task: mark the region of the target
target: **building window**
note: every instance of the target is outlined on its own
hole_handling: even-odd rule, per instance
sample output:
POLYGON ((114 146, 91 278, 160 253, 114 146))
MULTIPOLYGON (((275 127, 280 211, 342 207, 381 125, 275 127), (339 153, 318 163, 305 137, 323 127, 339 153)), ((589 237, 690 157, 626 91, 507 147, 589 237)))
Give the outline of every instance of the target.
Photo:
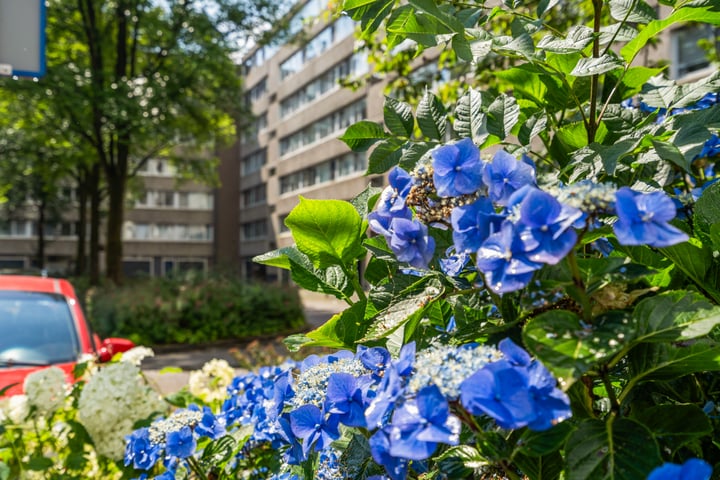
POLYGON ((242 159, 240 169, 242 175, 248 175, 255 172, 259 171, 265 165, 266 161, 266 149, 262 149, 257 151, 250 154, 242 159))
POLYGON ((266 219, 263 219, 245 223, 242 224, 242 240, 256 240, 266 238, 268 233, 267 228, 267 223, 266 219))
POLYGON ((242 191, 242 207, 249 207, 264 204, 266 203, 266 184, 262 184, 242 191))
POLYGON ((720 34, 720 28, 714 28, 710 25, 704 24, 690 26, 676 29, 671 31, 671 76, 674 78, 681 78, 696 71, 704 69, 710 65, 705 52, 699 43, 704 40, 717 43, 718 48, 720 48, 720 41, 717 39, 720 34))
POLYGON ((246 92, 244 97, 247 105, 250 105, 254 102, 260 99, 267 91, 267 77, 264 77, 246 92))
POLYGON ((162 274, 165 276, 169 276, 190 271, 202 272, 206 272, 207 268, 207 260, 200 258, 162 258, 162 274))
POLYGON ((306 43, 306 45, 280 64, 280 71, 281 79, 284 79, 293 74, 301 70, 304 64, 319 56, 330 48, 334 44, 345 38, 354 32, 355 23, 349 16, 341 16, 338 20, 324 29, 306 43))
POLYGON ((300 109, 326 93, 335 90, 339 85, 339 81, 345 77, 361 75, 368 72, 368 67, 367 52, 363 51, 354 54, 336 65, 311 82, 307 84, 291 95, 285 98, 280 104, 280 108, 281 116, 286 116, 300 109))
POLYGON ((279 223, 278 227, 278 231, 281 233, 286 233, 291 231, 289 227, 285 224, 285 221, 289 214, 285 214, 278 217, 278 223, 279 223))
POLYGON ((34 222, 26 220, 18 221, 14 220, 10 221, 6 220, 0 220, 0 236, 18 237, 25 238, 33 236, 34 222))
POLYGON ((328 136, 348 127, 364 118, 366 106, 364 98, 341 109, 308 125, 304 128, 292 134, 282 138, 280 141, 280 152, 281 156, 285 155, 328 136))
POLYGON ((258 133, 267 128, 268 124, 267 116, 267 112, 256 115, 253 121, 243 127, 240 137, 241 139, 241 143, 248 143, 253 140, 254 140, 258 133))
POLYGON ((124 259, 122 262, 123 274, 127 277, 152 276, 153 272, 151 259, 124 259))
POLYGON ((205 242, 213 240, 214 230, 212 225, 180 224, 157 224, 153 223, 147 224, 136 223, 129 221, 124 224, 123 236, 125 240, 147 240, 151 241, 155 240, 170 241, 188 241, 192 242, 199 241, 205 242))
POLYGON ((301 189, 320 184, 325 183, 356 173, 365 171, 367 167, 366 157, 363 153, 351 152, 318 164, 314 166, 303 169, 284 176, 280 177, 280 194, 293 192, 301 189))
POLYGON ((148 159, 141 167, 138 172, 140 175, 149 176, 171 177, 176 176, 177 170, 168 160, 160 159, 148 159))

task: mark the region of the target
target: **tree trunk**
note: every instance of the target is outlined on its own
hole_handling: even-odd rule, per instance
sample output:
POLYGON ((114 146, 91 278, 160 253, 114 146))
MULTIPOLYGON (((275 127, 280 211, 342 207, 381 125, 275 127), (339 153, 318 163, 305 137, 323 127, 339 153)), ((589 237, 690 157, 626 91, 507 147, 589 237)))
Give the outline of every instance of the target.
POLYGON ((39 269, 45 269, 45 236, 44 231, 46 203, 44 197, 39 200, 38 209, 37 231, 38 235, 36 257, 36 261, 39 269))
POLYGON ((89 263, 90 283, 95 286, 100 284, 100 267, 99 263, 100 239, 100 188, 99 184, 100 180, 100 165, 95 163, 90 171, 87 184, 90 191, 89 193, 91 205, 90 206, 90 248, 89 263))
POLYGON ((107 233, 105 245, 106 273, 106 277, 117 285, 121 284, 123 279, 122 263, 123 255, 123 245, 122 238, 124 218, 125 186, 126 180, 126 176, 124 172, 109 172, 106 168, 106 176, 108 192, 109 206, 107 222, 107 233))
POLYGON ((76 235, 77 235, 76 249, 75 272, 76 277, 85 275, 87 268, 86 246, 87 234, 87 216, 88 186, 88 173, 87 168, 82 167, 78 177, 77 187, 78 197, 78 214, 76 235))

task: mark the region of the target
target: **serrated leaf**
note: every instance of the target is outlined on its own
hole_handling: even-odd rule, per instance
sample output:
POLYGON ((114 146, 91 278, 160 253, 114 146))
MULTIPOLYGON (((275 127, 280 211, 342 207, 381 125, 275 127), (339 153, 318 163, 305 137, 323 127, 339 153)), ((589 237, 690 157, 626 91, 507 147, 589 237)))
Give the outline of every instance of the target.
POLYGON ((363 120, 348 127, 344 134, 338 138, 342 141, 352 150, 356 152, 362 152, 367 150, 378 141, 389 137, 380 124, 371 121, 363 120))
POLYGON ((688 340, 700 337, 709 333, 716 325, 720 324, 720 307, 713 306, 703 296, 696 293, 678 290, 664 293, 643 300, 638 303, 633 312, 636 328, 634 342, 675 342, 688 340))
POLYGON ((463 138, 471 138, 476 145, 482 144, 489 134, 486 123, 486 116, 482 108, 482 96, 481 92, 470 87, 457 102, 455 112, 456 119, 454 124, 454 128, 458 135, 463 138))
POLYGON ((629 419, 609 416, 607 421, 593 419, 582 422, 568 440, 566 447, 567 480, 634 480, 646 478, 651 470, 662 463, 657 443, 646 428, 637 422, 629 419))
POLYGON ((353 293, 352 285, 348 282, 347 276, 339 265, 331 265, 324 269, 318 269, 314 268, 311 262, 307 259, 301 263, 297 263, 291 259, 290 263, 291 277, 293 281, 300 287, 310 291, 332 295, 339 299, 348 299, 353 293))
POLYGON ((628 378, 629 383, 625 388, 624 394, 630 391, 634 385, 643 382, 673 380, 686 375, 699 372, 711 372, 720 370, 720 346, 708 342, 698 341, 693 344, 685 346, 675 346, 662 343, 643 343, 633 348, 629 354, 630 374, 628 378))
POLYGON ((431 92, 426 90, 418 106, 416 114, 418 124, 423 135, 433 140, 442 140, 446 132, 446 111, 440 100, 431 92))
POLYGON ((453 446, 444 451, 436 460, 439 462, 443 462, 452 459, 457 459, 466 468, 473 471, 477 471, 487 466, 490 462, 484 457, 480 453, 476 448, 470 445, 459 445, 457 446, 453 446))
POLYGON ((599 75, 623 67, 624 63, 622 60, 611 54, 605 54, 599 57, 595 57, 581 58, 577 63, 571 72, 571 76, 581 77, 599 75))
POLYGON ((571 434, 575 427, 569 422, 561 422, 548 430, 542 431, 525 430, 518 440, 516 449, 518 452, 531 457, 537 457, 547 455, 561 448, 570 434, 571 434))
POLYGON ((399 163, 402 156, 402 147, 406 144, 403 140, 393 137, 382 141, 377 144, 370 154, 368 161, 368 167, 367 174, 381 174, 386 172, 399 163))
POLYGON ((303 346, 311 346, 326 347, 342 349, 354 349, 356 344, 363 336, 367 329, 368 325, 364 318, 365 313, 366 301, 362 300, 355 303, 347 309, 342 312, 335 315, 321 326, 314 330, 306 334, 301 344, 303 346))
POLYGON ((538 5, 536 12, 538 17, 541 18, 546 14, 555 6, 560 3, 560 0, 541 0, 538 5))
POLYGON ((624 23, 618 23, 601 27, 599 39, 601 45, 606 45, 612 41, 619 42, 628 42, 634 39, 638 35, 638 30, 624 23))
POLYGON ((582 25, 574 26, 569 29, 565 38, 561 38, 551 35, 543 37, 538 43, 537 48, 544 50, 562 54, 567 53, 579 52, 592 42, 594 35, 592 28, 582 25))
POLYGON ((652 140, 652 143, 659 157, 663 160, 669 161, 681 168, 686 172, 690 173, 691 163, 674 144, 667 142, 652 140))
POLYGON ((695 205, 693 220, 695 228, 704 244, 711 245, 714 250, 720 250, 720 245, 714 239, 712 232, 713 228, 720 226, 720 183, 715 183, 705 189, 695 205))
POLYGON ((671 404, 646 407, 635 411, 634 419, 641 423, 650 430, 653 436, 670 445, 674 450, 696 438, 711 434, 713 430, 710 420, 703 410, 695 405, 687 404, 683 405, 671 404))
POLYGON ((365 252, 361 243, 364 236, 363 221, 358 213, 349 202, 334 200, 312 200, 299 196, 299 203, 290 213, 286 219, 286 225, 290 228, 298 250, 308 256, 316 268, 325 268, 331 265, 349 266, 360 256, 365 252))
MULTIPOLYGON (((665 19, 661 20, 653 20, 641 30, 637 36, 621 48, 620 53, 626 62, 630 63, 650 39, 656 38, 658 34, 667 28, 677 23, 696 22, 708 23, 717 25, 720 24, 720 12, 712 11, 712 7, 698 8, 687 7, 676 10, 665 19)), ((633 0, 622 0, 625 2, 630 2, 633 0)))
POLYGON ((372 324, 361 342, 377 341, 385 338, 413 319, 413 317, 421 315, 431 303, 440 297, 444 291, 441 283, 435 279, 424 278, 392 299, 390 304, 376 315, 372 320, 372 324))
POLYGON ((716 302, 720 302, 720 289, 718 285, 718 279, 708 278, 707 275, 709 269, 713 264, 713 257, 710 249, 697 244, 692 237, 690 241, 660 249, 658 250, 668 258, 693 281, 698 285, 702 287, 705 293, 711 296, 716 302))
POLYGON ((535 49, 533 39, 529 34, 525 33, 514 37, 506 37, 510 41, 505 42, 500 39, 503 37, 497 37, 494 43, 494 49, 497 53, 515 56, 519 56, 528 59, 532 59, 535 49))
POLYGON ((400 157, 399 166, 407 171, 412 171, 425 154, 436 146, 436 142, 407 142, 402 148, 400 157))
POLYGON ((546 130, 547 124, 547 117, 543 112, 532 115, 522 126, 518 134, 518 139, 522 145, 527 145, 542 132, 546 130))
POLYGON ((554 480, 561 478, 563 467, 563 459, 559 452, 555 452, 541 457, 531 457, 520 453, 514 456, 514 462, 522 472, 527 476, 528 480, 554 480))
POLYGON ((385 97, 385 102, 383 107, 384 119, 384 123, 393 135, 408 137, 412 135, 414 127, 414 119, 412 111, 412 107, 408 104, 400 101, 391 97, 385 97))
POLYGON ((488 108, 487 117, 487 128, 489 132, 502 140, 509 136, 513 128, 518 122, 520 113, 520 109, 515 98, 502 94, 492 102, 488 108))
POLYGON ((529 321, 523 330, 523 340, 529 351, 539 359, 561 382, 563 388, 567 388, 586 371, 599 362, 610 357, 622 349, 627 331, 627 316, 621 312, 612 312, 596 317, 591 325, 583 323, 575 313, 563 309, 543 313, 529 321))
POLYGON ((621 21, 625 21, 633 23, 649 23, 657 18, 657 14, 654 8, 649 5, 643 0, 610 0, 610 12, 612 17, 616 20, 621 21))
POLYGON ((289 270, 290 266, 289 259, 304 255, 294 246, 290 247, 285 247, 278 249, 253 257, 253 262, 289 270))
POLYGON ((350 202, 361 217, 365 218, 374 207, 376 201, 383 189, 379 187, 372 186, 372 184, 368 184, 365 189, 350 200, 350 202))

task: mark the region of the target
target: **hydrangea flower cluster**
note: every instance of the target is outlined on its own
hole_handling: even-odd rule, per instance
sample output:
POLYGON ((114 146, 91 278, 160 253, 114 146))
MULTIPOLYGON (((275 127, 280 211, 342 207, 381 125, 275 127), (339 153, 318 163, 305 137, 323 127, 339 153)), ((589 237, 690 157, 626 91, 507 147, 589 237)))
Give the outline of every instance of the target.
POLYGON ((435 242, 428 227, 451 228, 454 247, 448 252, 448 258, 439 259, 439 265, 447 274, 458 275, 471 259, 484 278, 487 288, 498 294, 519 290, 528 284, 536 271, 544 266, 557 264, 574 249, 579 237, 578 230, 594 228, 601 218, 614 217, 613 229, 618 242, 624 245, 670 246, 687 240, 687 235, 669 223, 677 213, 673 202, 664 192, 641 193, 626 187, 618 189, 610 185, 587 182, 545 190, 537 186, 534 164, 526 158, 520 160, 500 149, 488 163, 480 159, 479 148, 468 138, 435 148, 411 173, 397 167, 390 173, 390 185, 383 192, 376 208, 369 216, 369 225, 373 231, 384 236, 398 260, 420 269, 429 267, 435 254, 435 242))
POLYGON ((99 454, 115 460, 123 459, 125 436, 133 430, 135 422, 149 418, 153 413, 164 412, 168 406, 155 391, 143 382, 139 368, 131 362, 118 362, 106 366, 93 375, 83 389, 78 402, 78 418, 88 432, 99 454))
MULTIPOLYGON (((317 463, 318 478, 347 478, 352 474, 333 444, 345 433, 355 432, 365 437, 374 461, 393 479, 405 479, 410 469, 422 470, 424 461, 434 454, 440 445, 459 445, 462 425, 460 418, 476 415, 490 416, 502 428, 527 427, 541 431, 570 416, 569 398, 556 386, 556 379, 542 366, 508 338, 496 348, 474 344, 458 346, 435 345, 416 353, 414 342, 404 345, 396 359, 383 347, 360 347, 356 353, 343 351, 321 357, 313 355, 300 363, 260 369, 235 378, 228 388, 228 396, 218 414, 196 408, 181 410, 127 436, 125 463, 141 470, 151 470, 159 461, 171 472, 186 468, 190 457, 200 453, 201 439, 251 432, 241 455, 263 443, 282 453, 285 465, 297 465, 309 460, 317 463)), ((294 478, 287 471, 272 478, 294 478)))
POLYGON ((30 406, 35 408, 36 412, 43 415, 47 415, 52 413, 60 407, 64 403, 68 388, 65 371, 57 367, 50 367, 32 373, 27 376, 24 383, 24 390, 27 396, 30 406))

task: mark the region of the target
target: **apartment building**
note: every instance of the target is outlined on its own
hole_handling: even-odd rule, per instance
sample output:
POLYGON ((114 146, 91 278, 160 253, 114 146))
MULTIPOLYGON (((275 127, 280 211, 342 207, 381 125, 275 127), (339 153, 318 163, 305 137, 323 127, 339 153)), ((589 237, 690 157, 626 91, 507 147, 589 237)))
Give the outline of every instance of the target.
POLYGON ((239 203, 239 256, 241 273, 247 278, 272 278, 274 272, 252 262, 253 257, 273 249, 291 245, 294 240, 283 222, 301 196, 316 199, 349 199, 362 191, 369 183, 382 184, 382 177, 366 177, 367 155, 350 151, 346 145, 337 139, 349 125, 364 119, 382 121, 383 87, 378 82, 354 91, 340 87, 341 78, 364 75, 369 69, 365 52, 355 52, 355 23, 348 17, 331 18, 308 25, 308 21, 322 16, 326 3, 318 0, 310 0, 295 15, 291 24, 291 34, 306 28, 304 42, 258 48, 245 59, 244 68, 247 101, 254 115, 250 126, 240 138, 239 203))

